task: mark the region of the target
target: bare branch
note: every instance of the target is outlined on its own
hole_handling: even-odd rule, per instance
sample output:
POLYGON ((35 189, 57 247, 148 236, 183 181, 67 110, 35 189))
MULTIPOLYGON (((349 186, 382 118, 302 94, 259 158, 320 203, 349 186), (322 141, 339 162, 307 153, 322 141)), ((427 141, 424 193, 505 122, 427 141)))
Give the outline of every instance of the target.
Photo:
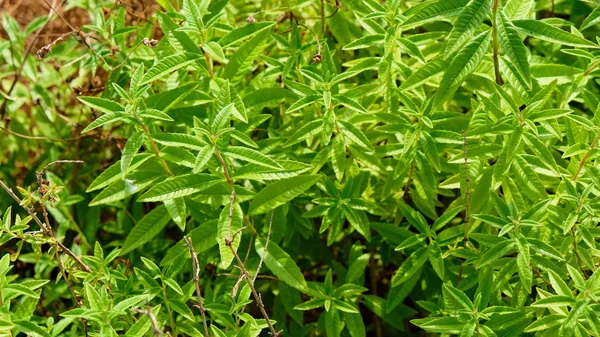
POLYGON ((209 333, 208 326, 205 313, 206 311, 203 305, 203 301, 201 296, 201 292, 199 284, 199 273, 200 275, 199 263, 196 252, 194 250, 191 238, 184 236, 185 241, 189 249, 192 258, 193 274, 193 279, 195 286, 196 295, 198 303, 198 307, 202 317, 205 334, 206 337, 210 336, 209 333))

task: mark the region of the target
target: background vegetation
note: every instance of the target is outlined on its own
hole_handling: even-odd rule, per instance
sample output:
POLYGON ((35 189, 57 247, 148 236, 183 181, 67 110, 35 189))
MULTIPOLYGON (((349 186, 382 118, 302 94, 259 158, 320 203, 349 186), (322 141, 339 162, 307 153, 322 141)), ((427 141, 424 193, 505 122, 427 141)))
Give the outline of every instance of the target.
POLYGON ((600 336, 599 208, 600 180, 597 145, 600 135, 600 2, 592 0, 386 0, 251 1, 237 0, 43 0, 39 2, 1 0, 0 63, 0 336, 9 336, 425 336, 600 336))

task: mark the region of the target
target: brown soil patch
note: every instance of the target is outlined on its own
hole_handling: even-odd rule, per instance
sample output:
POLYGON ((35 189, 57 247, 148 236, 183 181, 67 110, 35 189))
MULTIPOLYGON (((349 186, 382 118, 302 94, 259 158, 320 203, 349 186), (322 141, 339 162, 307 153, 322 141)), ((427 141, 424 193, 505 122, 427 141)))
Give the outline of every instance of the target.
MULTIPOLYGON (((69 10, 65 10, 66 5, 66 1, 56 0, 57 6, 65 2, 65 4, 60 8, 59 12, 64 20, 57 16, 41 33, 32 49, 33 52, 45 45, 49 44, 59 36, 71 31, 69 25, 75 28, 78 28, 90 22, 89 15, 86 10, 79 8, 74 8, 69 10)), ((54 0, 0 0, 0 13, 5 13, 16 20, 22 28, 26 27, 35 18, 48 15, 50 8, 49 4, 53 4, 54 0)), ((127 25, 136 25, 139 21, 148 19, 155 11, 161 8, 154 0, 116 0, 114 7, 119 6, 124 6, 127 10, 127 25)), ((5 39, 8 37, 0 24, 0 39, 5 39)))

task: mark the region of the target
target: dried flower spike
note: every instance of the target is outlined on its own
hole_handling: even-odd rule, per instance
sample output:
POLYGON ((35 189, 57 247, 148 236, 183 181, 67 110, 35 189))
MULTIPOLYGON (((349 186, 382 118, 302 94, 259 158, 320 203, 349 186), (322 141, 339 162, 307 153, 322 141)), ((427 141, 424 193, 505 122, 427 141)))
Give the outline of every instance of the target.
POLYGON ((36 52, 37 59, 45 59, 50 51, 51 49, 49 45, 47 45, 42 47, 36 52))
POLYGON ((155 47, 158 43, 158 41, 154 39, 144 38, 142 42, 145 46, 150 47, 155 47))

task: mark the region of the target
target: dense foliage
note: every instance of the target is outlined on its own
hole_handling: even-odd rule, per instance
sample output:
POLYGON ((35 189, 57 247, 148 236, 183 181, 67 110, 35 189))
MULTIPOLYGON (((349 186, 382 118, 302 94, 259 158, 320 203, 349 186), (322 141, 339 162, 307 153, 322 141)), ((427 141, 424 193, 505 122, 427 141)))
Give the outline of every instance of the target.
POLYGON ((159 0, 155 14, 138 13, 123 0, 57 0, 39 5, 58 9, 23 26, 6 14, 1 17, 5 40, 0 41, 1 134, 0 139, 0 336, 351 336, 600 336, 600 257, 597 240, 600 235, 600 165, 596 148, 600 135, 600 2, 592 0, 359 0, 329 1, 159 0), (75 28, 64 16, 64 8, 87 10, 86 24, 75 28), (59 21, 69 29, 36 47, 49 23, 59 21))

